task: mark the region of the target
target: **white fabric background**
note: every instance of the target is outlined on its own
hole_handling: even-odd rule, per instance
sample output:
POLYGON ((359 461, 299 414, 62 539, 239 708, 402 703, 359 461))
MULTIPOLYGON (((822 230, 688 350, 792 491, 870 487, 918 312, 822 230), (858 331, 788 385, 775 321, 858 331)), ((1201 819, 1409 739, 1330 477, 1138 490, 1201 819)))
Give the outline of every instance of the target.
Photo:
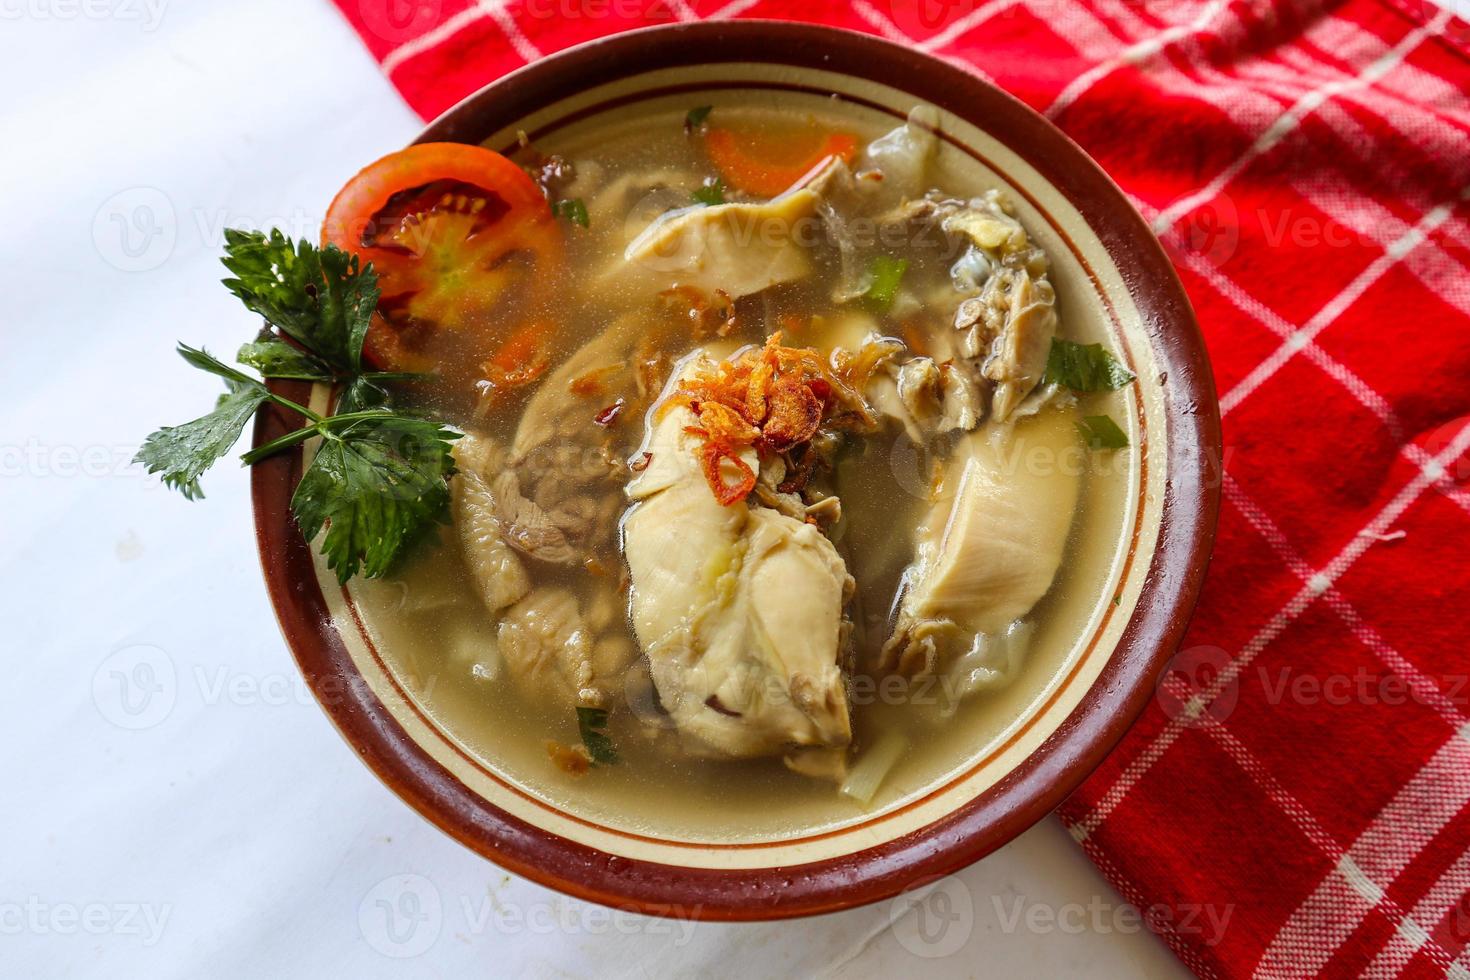
POLYGON ((326 0, 0 0, 0 276, 8 309, 0 314, 0 620, 6 628, 6 680, 0 687, 0 974, 19 977, 102 976, 769 976, 1175 976, 1183 972, 1102 880, 1053 820, 946 884, 917 911, 888 903, 807 921, 749 926, 673 923, 607 913, 502 873, 420 819, 373 778, 305 694, 261 587, 243 469, 224 464, 206 478, 207 501, 189 505, 126 464, 148 430, 202 413, 219 387, 170 354, 175 338, 230 353, 255 324, 217 282, 222 227, 275 225, 314 238, 324 204, 358 166, 408 141, 419 126, 326 0))

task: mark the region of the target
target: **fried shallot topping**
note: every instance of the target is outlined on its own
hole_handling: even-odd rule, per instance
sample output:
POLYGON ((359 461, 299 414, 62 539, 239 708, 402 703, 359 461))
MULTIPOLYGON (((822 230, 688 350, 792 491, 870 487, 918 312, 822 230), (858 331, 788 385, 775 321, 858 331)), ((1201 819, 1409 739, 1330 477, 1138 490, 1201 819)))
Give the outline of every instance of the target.
POLYGON ((816 350, 781 346, 781 332, 774 333, 762 348, 749 348, 682 382, 658 410, 660 417, 677 406, 687 406, 699 421, 685 430, 703 440, 699 452, 701 467, 716 499, 726 507, 746 498, 756 484, 756 474, 740 453, 753 447, 760 457, 790 456, 807 445, 827 420, 840 428, 861 428, 872 424, 871 411, 853 383, 865 384, 873 364, 830 366, 816 350))

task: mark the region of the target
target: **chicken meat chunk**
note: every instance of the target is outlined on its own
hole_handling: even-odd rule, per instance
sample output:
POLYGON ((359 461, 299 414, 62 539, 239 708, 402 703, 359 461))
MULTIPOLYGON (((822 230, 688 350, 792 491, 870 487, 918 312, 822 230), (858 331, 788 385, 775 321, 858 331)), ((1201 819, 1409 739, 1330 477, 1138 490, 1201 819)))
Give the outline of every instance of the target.
MULTIPOLYGON (((627 488, 634 504, 624 521, 625 552, 631 575, 631 611, 636 634, 647 658, 660 702, 689 751, 695 754, 736 758, 780 754, 804 747, 844 747, 851 741, 849 709, 839 657, 843 634, 843 609, 854 585, 833 545, 815 526, 776 511, 739 502, 725 507, 714 498, 696 457, 698 439, 684 430, 697 421, 688 407, 676 406, 654 421, 643 446, 650 463, 627 488)), ((747 451, 747 464, 756 467, 755 453, 747 451)))
POLYGON ((488 611, 493 614, 518 601, 530 590, 530 580, 523 562, 505 538, 496 494, 492 486, 496 470, 502 465, 504 455, 490 439, 470 432, 455 443, 454 450, 458 472, 452 483, 454 523, 460 534, 462 551, 471 578, 488 611))
POLYGON ((497 649, 517 690, 530 702, 545 705, 582 705, 603 707, 611 703, 623 674, 636 653, 628 646, 598 642, 576 597, 568 588, 545 586, 531 592, 505 611, 497 630, 497 649))
POLYGON ((814 217, 819 196, 808 188, 798 188, 764 203, 743 202, 685 208, 661 215, 630 243, 624 254, 626 272, 644 276, 666 286, 689 286, 712 295, 718 289, 734 300, 776 285, 803 279, 812 272, 811 261, 799 240, 802 223, 814 217))
POLYGON ((1078 500, 1085 451, 1078 436, 1076 409, 1052 407, 1006 426, 986 425, 965 436, 944 477, 941 494, 920 528, 917 558, 907 578, 894 633, 882 650, 880 668, 912 676, 939 672, 985 637, 997 636, 1030 611, 1049 589, 1058 571, 1078 500))

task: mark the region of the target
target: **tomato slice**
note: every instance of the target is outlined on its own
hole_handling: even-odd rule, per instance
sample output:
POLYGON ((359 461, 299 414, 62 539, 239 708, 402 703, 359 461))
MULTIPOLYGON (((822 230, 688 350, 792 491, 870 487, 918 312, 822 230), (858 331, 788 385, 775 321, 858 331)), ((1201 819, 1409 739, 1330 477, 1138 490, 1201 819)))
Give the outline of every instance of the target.
POLYGON ((705 151, 727 183, 746 192, 763 197, 773 197, 788 189, 829 158, 836 156, 850 163, 856 152, 858 139, 850 133, 828 133, 812 130, 774 135, 760 131, 743 132, 730 128, 710 128, 705 135, 705 151))
POLYGON ((531 317, 545 306, 563 256, 561 233, 542 191, 522 169, 500 154, 476 145, 428 142, 393 153, 366 167, 345 185, 328 208, 322 240, 358 255, 378 272, 381 298, 364 346, 365 358, 382 370, 437 371, 455 378, 474 374, 531 317))

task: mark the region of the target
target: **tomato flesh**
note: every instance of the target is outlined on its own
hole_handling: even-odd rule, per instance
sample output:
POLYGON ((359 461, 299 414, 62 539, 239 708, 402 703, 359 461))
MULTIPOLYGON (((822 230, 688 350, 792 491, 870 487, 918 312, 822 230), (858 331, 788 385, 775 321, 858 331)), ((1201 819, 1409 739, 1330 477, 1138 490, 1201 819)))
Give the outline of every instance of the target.
POLYGON ((530 314, 545 304, 561 258, 561 236, 544 196, 528 175, 507 158, 481 147, 459 144, 419 144, 384 158, 364 169, 345 186, 330 207, 322 238, 374 264, 382 296, 365 344, 365 356, 384 370, 434 371, 453 377, 473 376, 530 314))

